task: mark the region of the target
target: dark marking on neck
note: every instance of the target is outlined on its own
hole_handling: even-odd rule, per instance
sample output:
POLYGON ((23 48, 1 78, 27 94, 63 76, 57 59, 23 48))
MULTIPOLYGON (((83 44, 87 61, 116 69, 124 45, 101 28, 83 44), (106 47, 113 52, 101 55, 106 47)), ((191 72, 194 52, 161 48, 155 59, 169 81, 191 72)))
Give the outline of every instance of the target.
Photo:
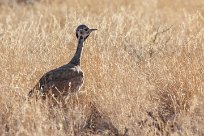
POLYGON ((80 65, 80 61, 82 53, 83 48, 83 44, 84 40, 82 36, 80 36, 78 40, 78 44, 77 49, 75 54, 69 63, 75 65, 75 66, 80 65))
POLYGON ((83 36, 79 36, 81 37, 78 39, 83 40, 83 36))

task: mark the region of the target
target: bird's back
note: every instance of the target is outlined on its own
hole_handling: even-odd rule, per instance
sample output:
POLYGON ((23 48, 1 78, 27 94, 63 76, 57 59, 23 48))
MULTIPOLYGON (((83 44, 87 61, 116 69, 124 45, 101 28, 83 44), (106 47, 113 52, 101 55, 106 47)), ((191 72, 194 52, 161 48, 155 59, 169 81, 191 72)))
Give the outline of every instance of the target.
POLYGON ((53 96, 57 96, 61 94, 65 94, 67 95, 68 93, 75 92, 79 91, 79 90, 83 83, 83 72, 80 68, 79 66, 75 66, 71 64, 67 64, 52 70, 48 72, 42 76, 37 84, 34 88, 30 93, 31 93, 35 90, 39 90, 44 94, 50 93, 55 95, 53 96))

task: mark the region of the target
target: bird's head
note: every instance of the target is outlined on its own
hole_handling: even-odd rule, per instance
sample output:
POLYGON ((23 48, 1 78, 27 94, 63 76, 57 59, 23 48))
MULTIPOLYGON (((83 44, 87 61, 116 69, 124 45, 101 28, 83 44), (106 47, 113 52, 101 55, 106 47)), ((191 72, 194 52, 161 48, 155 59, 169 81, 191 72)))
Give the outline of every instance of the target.
POLYGON ((85 25, 79 25, 76 30, 76 36, 78 40, 79 38, 84 40, 85 42, 86 39, 90 34, 92 32, 98 29, 91 29, 89 28, 85 25))

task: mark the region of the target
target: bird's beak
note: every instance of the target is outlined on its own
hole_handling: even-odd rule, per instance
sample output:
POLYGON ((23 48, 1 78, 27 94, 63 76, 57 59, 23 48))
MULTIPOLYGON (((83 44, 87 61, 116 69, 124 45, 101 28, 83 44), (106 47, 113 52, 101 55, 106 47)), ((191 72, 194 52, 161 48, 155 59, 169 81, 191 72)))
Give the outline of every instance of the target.
POLYGON ((90 32, 97 30, 98 29, 89 29, 90 32))

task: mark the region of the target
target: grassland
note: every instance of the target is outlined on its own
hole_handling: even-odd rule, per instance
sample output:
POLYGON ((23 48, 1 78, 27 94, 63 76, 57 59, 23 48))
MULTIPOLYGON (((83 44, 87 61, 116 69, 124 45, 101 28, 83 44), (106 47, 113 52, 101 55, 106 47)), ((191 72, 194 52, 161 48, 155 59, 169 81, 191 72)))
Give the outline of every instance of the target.
MULTIPOLYGON (((55 135, 61 136, 66 135, 85 135, 82 131, 87 122, 91 109, 90 103, 94 103, 97 108, 102 115, 107 117, 110 122, 118 129, 119 133, 123 134, 126 127, 130 136, 150 136, 154 135, 189 136, 204 136, 204 130, 204 48, 204 2, 201 0, 192 1, 194 0, 144 0, 139 1, 129 0, 125 1, 121 0, 115 1, 104 0, 100 1, 88 0, 79 0, 75 1, 69 0, 38 1, 31 4, 27 4, 20 2, 0 0, 0 93, 0 135, 38 136, 55 135), (82 60, 82 68, 85 74, 85 83, 78 95, 78 103, 74 96, 69 98, 66 109, 59 106, 49 107, 46 101, 39 101, 27 98, 27 93, 44 73, 52 69, 67 63, 74 54, 76 46, 75 28, 80 24, 86 24, 91 27, 99 29, 96 33, 92 34, 86 42, 82 60)), ((101 132, 101 135, 110 135, 109 132, 101 132)), ((87 135, 100 135, 86 132, 87 135)))

